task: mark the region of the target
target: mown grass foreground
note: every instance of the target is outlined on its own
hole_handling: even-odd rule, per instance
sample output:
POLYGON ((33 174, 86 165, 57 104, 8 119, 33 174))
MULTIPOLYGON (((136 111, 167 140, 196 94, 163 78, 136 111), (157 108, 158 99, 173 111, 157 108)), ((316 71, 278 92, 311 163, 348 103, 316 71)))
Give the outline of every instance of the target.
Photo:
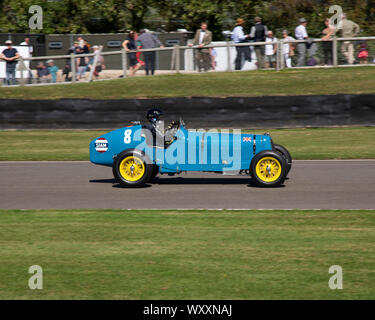
POLYGON ((122 211, 118 210, 66 211, 4 211, 0 212, 0 246, 0 299, 375 299, 375 274, 374 270, 375 252, 375 211, 122 211), (28 286, 29 275, 28 270, 33 264, 43 267, 43 290, 30 290, 28 286), (327 272, 331 265, 340 265, 343 271, 343 290, 331 290, 327 284, 331 275, 327 272))
MULTIPOLYGON (((349 127, 345 128, 327 128, 287 129, 265 130, 250 130, 250 132, 259 133, 270 132, 275 143, 282 144, 290 150, 294 159, 354 159, 375 158, 375 151, 374 147, 375 135, 375 127, 349 127)), ((9 160, 84 160, 89 160, 89 145, 90 141, 107 132, 105 131, 82 131, 78 130, 58 131, 0 131, 0 161, 9 160)))
POLYGON ((243 96, 298 95, 349 94, 375 93, 375 67, 367 67, 355 68, 346 68, 303 70, 263 71, 231 72, 233 73, 219 72, 200 74, 194 74, 160 75, 152 77, 138 77, 88 83, 80 83, 68 85, 25 87, 0 87, 0 98, 5 99, 50 99, 73 98, 108 99, 137 98, 169 97, 202 96, 218 97, 243 96))

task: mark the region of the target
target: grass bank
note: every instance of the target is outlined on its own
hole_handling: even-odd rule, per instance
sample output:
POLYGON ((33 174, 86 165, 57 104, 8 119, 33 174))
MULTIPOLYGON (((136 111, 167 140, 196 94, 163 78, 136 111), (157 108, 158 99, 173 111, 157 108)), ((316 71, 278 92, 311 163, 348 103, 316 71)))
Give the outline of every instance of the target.
MULTIPOLYGON (((290 151, 294 159, 363 159, 375 158, 375 150, 373 146, 375 139, 375 127, 349 127, 345 128, 318 128, 296 129, 258 130, 253 130, 250 132, 259 133, 270 132, 275 142, 286 146, 290 151)), ((88 147, 91 140, 105 133, 104 131, 69 130, 66 131, 0 131, 0 161, 9 160, 21 161, 24 160, 89 160, 89 152, 88 147)))
POLYGON ((151 77, 138 77, 90 83, 80 83, 73 85, 22 87, 0 87, 0 97, 12 99, 51 99, 74 98, 108 99, 137 98, 196 96, 224 97, 237 96, 301 95, 354 94, 375 93, 375 67, 365 67, 363 68, 347 68, 304 70, 262 71, 235 72, 229 73, 220 72, 201 74, 191 74, 163 75, 151 77))
POLYGON ((118 210, 66 211, 2 211, 0 215, 1 232, 0 237, 0 299, 375 299, 373 262, 375 258, 375 211, 122 211, 118 210), (40 265, 43 269, 43 290, 29 290, 28 285, 28 270, 31 265, 40 265), (331 265, 340 265, 343 270, 343 290, 331 290, 328 286, 329 275, 328 270, 331 265))

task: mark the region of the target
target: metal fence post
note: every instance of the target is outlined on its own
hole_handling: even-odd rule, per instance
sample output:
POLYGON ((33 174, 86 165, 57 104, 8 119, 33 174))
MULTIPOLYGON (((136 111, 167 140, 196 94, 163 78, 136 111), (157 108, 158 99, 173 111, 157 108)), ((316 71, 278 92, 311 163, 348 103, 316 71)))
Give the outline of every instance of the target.
POLYGON ((76 81, 76 68, 75 57, 74 53, 72 53, 70 54, 71 64, 72 80, 73 83, 77 82, 76 81))
POLYGON ((180 47, 179 45, 175 45, 175 59, 176 69, 176 73, 179 73, 180 71, 180 47))
POLYGON ((232 71, 231 64, 231 59, 230 50, 231 52, 230 48, 231 49, 229 41, 226 42, 227 54, 227 72, 231 72, 232 71))
POLYGON ((126 78, 127 76, 127 57, 125 49, 122 49, 121 52, 122 61, 122 65, 123 77, 126 78))
POLYGON ((335 37, 333 37, 332 49, 333 53, 332 51, 333 63, 334 67, 337 67, 338 65, 338 51, 337 38, 335 37))

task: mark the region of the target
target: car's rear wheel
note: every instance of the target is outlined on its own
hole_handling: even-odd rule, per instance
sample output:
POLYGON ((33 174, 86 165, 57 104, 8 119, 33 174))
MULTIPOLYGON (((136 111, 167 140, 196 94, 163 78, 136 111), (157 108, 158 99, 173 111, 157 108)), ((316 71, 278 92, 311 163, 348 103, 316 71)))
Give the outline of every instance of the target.
POLYGON ((141 151, 137 150, 129 150, 121 153, 117 156, 114 162, 113 167, 113 173, 115 178, 117 182, 124 186, 137 187, 143 186, 147 181, 149 181, 153 166, 147 160, 145 155, 141 151))
POLYGON ((281 185, 284 181, 286 177, 287 171, 287 164, 284 158, 278 152, 274 151, 262 151, 255 156, 252 161, 250 167, 250 173, 255 183, 260 186, 269 187, 273 187, 281 185))
POLYGON ((274 144, 274 150, 278 152, 283 156, 287 163, 287 174, 288 174, 292 166, 292 159, 291 155, 287 149, 281 145, 277 144, 274 144))

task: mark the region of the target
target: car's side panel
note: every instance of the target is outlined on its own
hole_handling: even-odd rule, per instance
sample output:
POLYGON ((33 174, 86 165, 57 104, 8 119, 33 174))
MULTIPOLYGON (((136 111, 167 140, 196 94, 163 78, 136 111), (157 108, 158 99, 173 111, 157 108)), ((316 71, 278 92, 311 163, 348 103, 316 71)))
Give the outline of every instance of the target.
POLYGON ((112 166, 115 156, 125 150, 134 148, 143 151, 152 162, 153 158, 153 150, 152 146, 147 146, 145 138, 142 132, 142 126, 133 126, 129 127, 126 127, 115 130, 101 136, 90 142, 90 161, 99 165, 112 166))
POLYGON ((182 126, 177 132, 175 141, 166 148, 160 147, 153 147, 150 143, 153 137, 147 139, 149 143, 147 146, 145 137, 146 131, 142 129, 142 126, 138 125, 123 128, 115 130, 97 138, 90 143, 90 161, 96 164, 108 166, 112 166, 115 157, 120 153, 128 149, 137 149, 144 152, 151 161, 160 166, 160 172, 201 171, 229 171, 248 170, 252 159, 254 155, 264 150, 272 150, 271 138, 267 135, 235 134, 227 132, 204 131, 188 130, 182 126))

